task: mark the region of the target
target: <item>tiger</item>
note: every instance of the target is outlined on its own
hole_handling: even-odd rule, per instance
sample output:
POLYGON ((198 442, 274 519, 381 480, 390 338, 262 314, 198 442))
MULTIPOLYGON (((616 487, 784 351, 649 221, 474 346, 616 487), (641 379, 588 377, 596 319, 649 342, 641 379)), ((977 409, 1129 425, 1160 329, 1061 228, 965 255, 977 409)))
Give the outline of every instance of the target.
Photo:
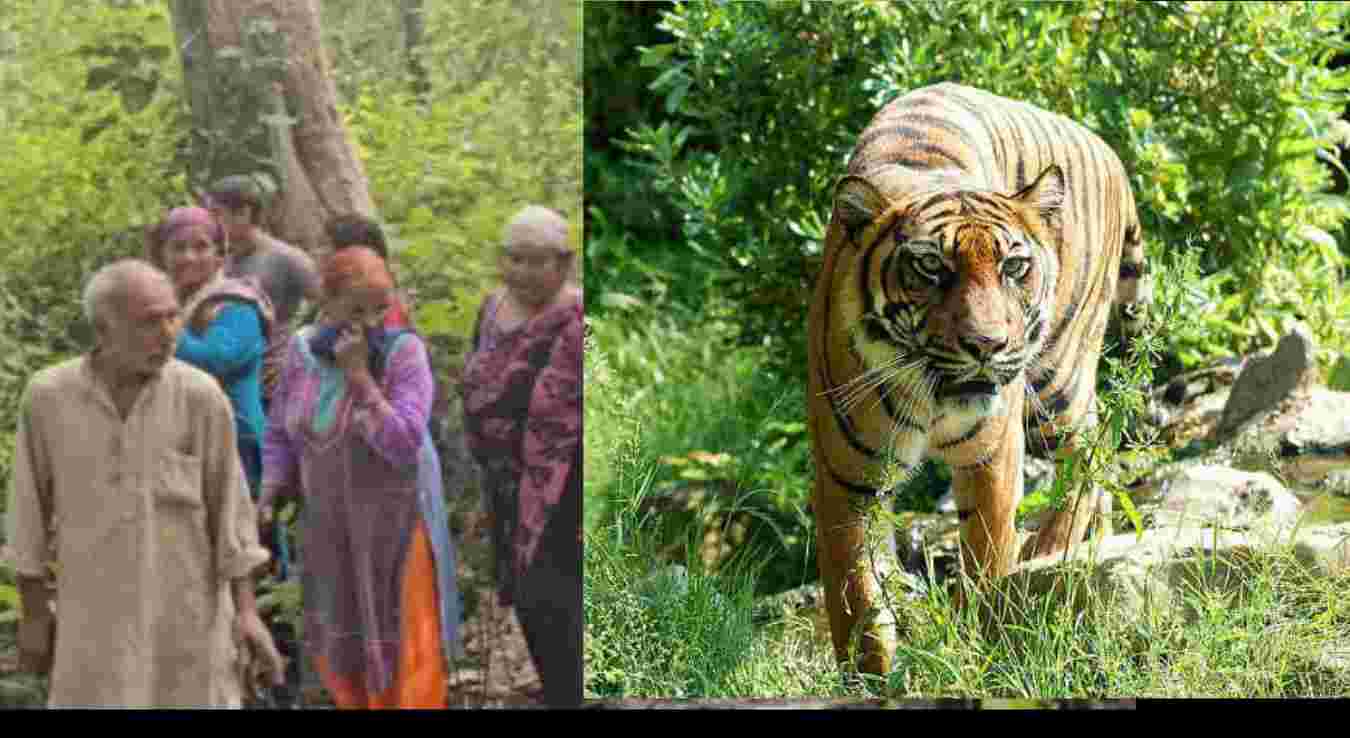
POLYGON ((911 91, 883 107, 860 135, 833 192, 833 206, 808 317, 808 418, 816 473, 811 501, 816 527, 817 557, 836 657, 845 666, 856 636, 858 672, 887 674, 896 639, 893 610, 879 602, 880 585, 896 569, 893 535, 875 556, 866 542, 870 513, 929 458, 948 464, 960 527, 962 570, 976 582, 1009 574, 1020 559, 1059 553, 1082 540, 1093 524, 1109 531, 1110 498, 1095 488, 1042 519, 1037 533, 1018 551, 1014 517, 1024 489, 1023 453, 1062 454, 1096 424, 1096 374, 1109 318, 1114 313, 1123 336, 1141 331, 1152 293, 1134 195, 1123 165, 1111 148, 1089 130, 1063 116, 960 84, 946 82, 911 91))

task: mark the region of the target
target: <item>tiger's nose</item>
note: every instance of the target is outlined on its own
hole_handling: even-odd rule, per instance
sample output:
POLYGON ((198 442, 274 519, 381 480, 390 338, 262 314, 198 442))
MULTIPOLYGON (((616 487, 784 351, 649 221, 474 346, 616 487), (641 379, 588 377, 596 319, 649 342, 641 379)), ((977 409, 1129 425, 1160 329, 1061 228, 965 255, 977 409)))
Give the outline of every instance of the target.
POLYGON ((996 355, 1007 347, 1008 341, 1007 334, 990 336, 986 335, 962 336, 957 340, 963 349, 975 359, 985 361, 996 355))

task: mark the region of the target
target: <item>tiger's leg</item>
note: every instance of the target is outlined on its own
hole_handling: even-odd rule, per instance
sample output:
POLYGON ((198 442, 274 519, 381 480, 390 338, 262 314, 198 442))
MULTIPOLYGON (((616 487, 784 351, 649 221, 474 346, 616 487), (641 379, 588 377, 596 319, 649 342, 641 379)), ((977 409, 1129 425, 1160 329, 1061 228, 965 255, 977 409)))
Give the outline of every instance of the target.
MULTIPOLYGON (((1070 497, 1064 508, 1048 510, 1041 515, 1037 532, 1022 546, 1021 559, 1025 560, 1061 553, 1084 539, 1090 527, 1096 526, 1105 536, 1110 534, 1111 497, 1093 481, 1080 493, 1070 497)), ((1085 405, 1092 410, 1075 424, 1072 418, 1066 418, 1058 422, 1043 423, 1041 433, 1048 439, 1058 439, 1052 444, 1055 455, 1059 457, 1057 473, 1064 473, 1064 459, 1084 452, 1096 436, 1097 416, 1095 410, 1095 391, 1085 405), (1072 432, 1058 432, 1054 426, 1072 428, 1072 432)))
MULTIPOLYGON (((993 422, 1001 422, 1004 427, 997 435, 997 442, 976 462, 951 465, 953 475, 952 488, 961 524, 962 567, 967 576, 976 581, 1009 574, 1015 564, 1016 548, 1015 514, 1022 495, 1024 440, 1020 403, 1012 411, 993 422)), ((958 595, 958 605, 963 603, 958 595)))
POLYGON ((815 517, 818 560, 837 660, 843 666, 853 663, 860 672, 882 676, 889 672, 895 644, 895 623, 892 610, 884 600, 881 586, 896 569, 894 540, 876 515, 880 503, 852 494, 824 474, 818 474, 815 485, 813 505, 815 517))

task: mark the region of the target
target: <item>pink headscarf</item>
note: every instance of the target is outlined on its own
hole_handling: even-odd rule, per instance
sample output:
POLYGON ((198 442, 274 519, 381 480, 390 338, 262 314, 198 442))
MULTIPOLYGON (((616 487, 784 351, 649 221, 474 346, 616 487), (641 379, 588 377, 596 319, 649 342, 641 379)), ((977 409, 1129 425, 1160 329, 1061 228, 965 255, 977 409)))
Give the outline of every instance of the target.
POLYGON ((225 236, 223 225, 207 210, 201 207, 192 206, 172 209, 158 227, 158 235, 160 243, 165 243, 174 240, 186 230, 195 227, 201 227, 206 229, 209 237, 216 244, 224 244, 225 236))

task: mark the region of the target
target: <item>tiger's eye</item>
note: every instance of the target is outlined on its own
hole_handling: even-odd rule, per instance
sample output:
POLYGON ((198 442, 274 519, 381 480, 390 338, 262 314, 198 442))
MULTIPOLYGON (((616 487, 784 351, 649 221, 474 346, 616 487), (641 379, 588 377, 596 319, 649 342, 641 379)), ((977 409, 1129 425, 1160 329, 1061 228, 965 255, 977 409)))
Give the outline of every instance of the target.
POLYGON ((943 262, 941 258, 934 254, 926 254, 915 257, 914 263, 918 271, 925 276, 931 279, 936 279, 943 267, 943 262))
POLYGON ((1002 269, 1005 275, 1013 279, 1020 279, 1026 275, 1031 265, 1030 259, 1023 257, 1013 257, 1004 260, 1002 269))

